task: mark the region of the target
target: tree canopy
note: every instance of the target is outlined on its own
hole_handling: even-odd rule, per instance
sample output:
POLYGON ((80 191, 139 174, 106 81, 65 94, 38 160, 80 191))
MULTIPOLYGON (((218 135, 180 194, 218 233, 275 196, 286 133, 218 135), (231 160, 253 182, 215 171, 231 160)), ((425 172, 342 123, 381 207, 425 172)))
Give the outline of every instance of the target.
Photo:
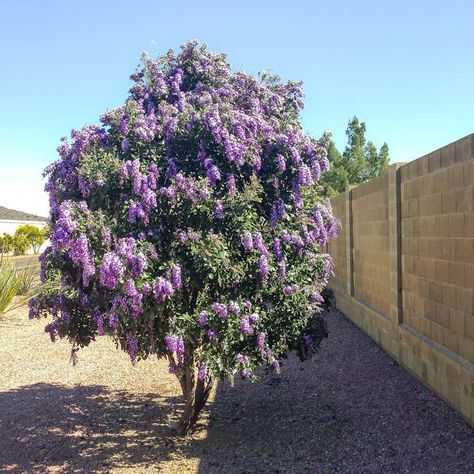
POLYGON ((337 224, 328 201, 319 196, 317 183, 328 168, 327 146, 329 136, 317 141, 302 131, 299 114, 303 105, 301 83, 282 81, 265 73, 259 79, 240 72, 232 72, 225 55, 210 53, 206 47, 194 42, 185 44, 178 56, 171 51, 156 60, 144 56, 142 67, 132 77, 134 84, 124 105, 101 116, 102 126, 91 125, 72 132, 70 142, 64 139, 58 149, 61 158, 47 170, 50 199, 51 245, 42 257, 43 292, 31 302, 30 317, 53 315, 53 321, 46 328, 52 338, 67 337, 77 348, 88 344, 98 336, 109 335, 129 354, 132 364, 151 355, 167 358, 181 385, 186 403, 179 429, 184 434, 195 421, 215 380, 237 376, 254 381, 257 366, 279 369, 281 359, 292 348, 310 354, 321 332, 313 320, 323 300, 321 293, 333 269, 330 256, 322 252, 328 239, 336 235, 337 224))
POLYGON ((331 140, 328 146, 328 157, 331 165, 329 170, 323 177, 322 182, 325 192, 329 196, 333 196, 345 191, 350 187, 371 179, 387 171, 389 163, 389 151, 388 146, 385 142, 379 150, 372 141, 366 139, 366 126, 364 122, 360 122, 356 115, 349 122, 346 130, 347 144, 342 154, 338 150, 334 142, 331 140))

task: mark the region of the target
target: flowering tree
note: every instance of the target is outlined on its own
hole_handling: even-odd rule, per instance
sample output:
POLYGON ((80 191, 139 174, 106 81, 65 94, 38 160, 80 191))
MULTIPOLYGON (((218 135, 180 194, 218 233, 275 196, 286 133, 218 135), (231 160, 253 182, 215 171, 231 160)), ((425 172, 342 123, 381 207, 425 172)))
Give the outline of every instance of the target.
POLYGON ((130 78, 135 82, 124 105, 101 116, 102 126, 88 126, 72 132, 70 144, 65 138, 58 149, 61 159, 47 169, 50 208, 51 247, 41 256, 43 291, 31 302, 30 318, 52 314, 54 321, 45 327, 53 339, 66 336, 73 344, 73 349, 87 345, 98 336, 109 334, 130 356, 132 363, 154 354, 168 359, 170 370, 179 379, 185 402, 179 429, 184 435, 195 422, 215 380, 239 376, 253 381, 257 366, 279 369, 279 361, 289 350, 301 348, 310 353, 318 330, 312 318, 322 302, 321 292, 332 270, 331 257, 319 251, 336 232, 336 223, 328 202, 318 199, 320 174, 328 168, 326 148, 328 139, 316 141, 304 134, 299 121, 302 93, 300 83, 284 83, 265 74, 258 79, 240 72, 232 73, 225 55, 212 53, 194 41, 184 45, 179 55, 170 52, 156 61, 145 56, 142 68, 130 78))

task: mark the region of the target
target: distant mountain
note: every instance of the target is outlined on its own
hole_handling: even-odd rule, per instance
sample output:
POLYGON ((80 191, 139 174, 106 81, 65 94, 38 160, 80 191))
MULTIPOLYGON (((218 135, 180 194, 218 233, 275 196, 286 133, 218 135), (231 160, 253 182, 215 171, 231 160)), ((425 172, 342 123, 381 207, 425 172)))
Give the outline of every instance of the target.
POLYGON ((0 219, 10 220, 31 221, 45 221, 48 219, 45 217, 39 216, 31 214, 16 210, 9 209, 0 205, 0 219))

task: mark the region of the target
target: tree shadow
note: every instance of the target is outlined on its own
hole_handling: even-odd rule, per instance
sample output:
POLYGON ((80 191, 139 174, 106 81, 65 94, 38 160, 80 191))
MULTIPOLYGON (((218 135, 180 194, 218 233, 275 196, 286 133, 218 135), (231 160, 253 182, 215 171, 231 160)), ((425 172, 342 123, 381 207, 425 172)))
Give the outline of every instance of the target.
POLYGON ((86 472, 107 471, 116 467, 157 465, 171 458, 177 440, 172 435, 169 424, 181 402, 180 397, 161 397, 155 394, 138 394, 121 391, 112 391, 102 386, 80 386, 72 387, 41 383, 0 393, 0 472, 44 472, 52 469, 70 472, 86 472))

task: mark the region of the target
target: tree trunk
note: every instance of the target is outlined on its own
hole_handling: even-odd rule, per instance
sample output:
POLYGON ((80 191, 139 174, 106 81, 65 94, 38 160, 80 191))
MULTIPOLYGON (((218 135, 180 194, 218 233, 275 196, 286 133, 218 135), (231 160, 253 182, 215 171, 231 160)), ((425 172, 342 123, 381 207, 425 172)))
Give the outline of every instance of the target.
POLYGON ((200 413, 206 403, 213 385, 197 379, 196 374, 196 369, 193 364, 186 367, 181 386, 182 386, 185 405, 178 424, 178 435, 185 436, 197 421, 200 413))

